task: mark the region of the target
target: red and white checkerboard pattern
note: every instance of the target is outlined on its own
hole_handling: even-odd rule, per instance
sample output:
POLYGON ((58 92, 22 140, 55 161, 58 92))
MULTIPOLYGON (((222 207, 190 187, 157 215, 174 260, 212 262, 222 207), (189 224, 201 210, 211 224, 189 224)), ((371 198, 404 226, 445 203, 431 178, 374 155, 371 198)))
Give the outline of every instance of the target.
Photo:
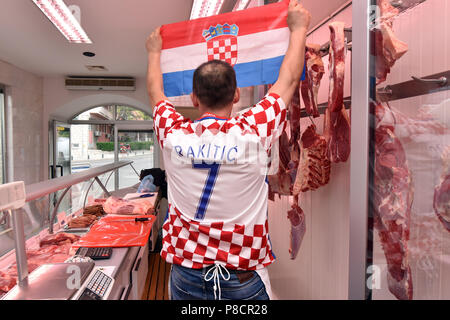
POLYGON ((169 133, 175 130, 181 130, 185 135, 193 134, 200 136, 207 130, 215 135, 219 133, 226 134, 232 129, 238 129, 242 135, 249 134, 255 134, 259 136, 262 144, 267 151, 269 151, 274 141, 276 141, 285 129, 287 112, 284 103, 277 94, 271 93, 248 111, 242 115, 231 119, 227 121, 210 120, 198 122, 194 122, 184 117, 176 111, 172 104, 168 100, 159 102, 154 109, 153 117, 154 123, 154 128, 158 140, 162 149, 169 133))
POLYGON ((231 269, 248 270, 255 270, 271 264, 274 260, 271 250, 270 241, 268 241, 268 223, 266 218, 265 224, 255 224, 245 225, 235 224, 227 226, 222 222, 207 224, 203 224, 197 221, 185 219, 181 214, 174 206, 169 206, 169 217, 163 226, 163 246, 161 251, 161 255, 168 263, 172 263, 184 266, 190 268, 202 268, 218 262, 231 269))
POLYGON ((236 64, 238 55, 237 38, 236 36, 231 36, 225 37, 221 37, 212 39, 207 42, 207 47, 208 61, 213 60, 219 60, 227 62, 233 66, 236 64))
POLYGON ((286 125, 286 107, 279 95, 271 93, 247 112, 228 120, 208 115, 194 122, 178 113, 169 101, 161 101, 154 109, 154 129, 162 149, 168 182, 169 215, 163 226, 163 246, 160 255, 168 262, 191 268, 202 268, 215 263, 220 263, 231 269, 256 270, 263 268, 274 261, 268 236, 267 205, 267 186, 264 175, 258 171, 267 164, 255 163, 221 163, 215 183, 215 187, 206 210, 206 220, 195 220, 195 211, 202 194, 207 171, 193 168, 191 159, 186 151, 178 157, 175 146, 183 145, 185 151, 187 145, 200 145, 206 141, 211 141, 218 145, 225 145, 234 138, 251 146, 264 146, 260 150, 269 152, 273 143, 280 136, 286 125), (236 181, 238 174, 242 174, 238 184, 248 186, 244 195, 237 186, 236 181), (179 163, 180 158, 187 161, 179 163))

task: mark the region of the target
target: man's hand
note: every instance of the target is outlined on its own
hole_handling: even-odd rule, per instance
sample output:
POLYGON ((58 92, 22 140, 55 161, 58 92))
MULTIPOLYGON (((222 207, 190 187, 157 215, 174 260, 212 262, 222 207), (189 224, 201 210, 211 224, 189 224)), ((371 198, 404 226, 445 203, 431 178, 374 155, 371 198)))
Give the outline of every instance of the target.
POLYGON ((150 53, 159 53, 161 52, 162 44, 162 38, 160 34, 160 27, 158 27, 149 35, 146 41, 146 48, 149 54, 150 53))
POLYGON ((295 0, 290 0, 288 11, 287 23, 290 30, 292 32, 299 30, 305 30, 309 27, 311 16, 309 12, 300 4, 295 0))
POLYGON ((146 48, 148 52, 148 60, 147 83, 147 88, 152 108, 156 105, 155 104, 162 100, 167 100, 166 96, 164 95, 163 82, 160 64, 160 57, 162 46, 162 38, 160 32, 160 27, 157 27, 148 37, 146 41, 146 48))
POLYGON ((275 93, 281 96, 281 97, 287 106, 290 102, 299 83, 304 63, 305 47, 306 35, 309 25, 311 17, 309 12, 300 4, 295 0, 290 0, 288 11, 287 23, 291 34, 290 33, 289 45, 281 66, 280 69, 278 78, 274 85, 269 89, 269 93, 275 93))

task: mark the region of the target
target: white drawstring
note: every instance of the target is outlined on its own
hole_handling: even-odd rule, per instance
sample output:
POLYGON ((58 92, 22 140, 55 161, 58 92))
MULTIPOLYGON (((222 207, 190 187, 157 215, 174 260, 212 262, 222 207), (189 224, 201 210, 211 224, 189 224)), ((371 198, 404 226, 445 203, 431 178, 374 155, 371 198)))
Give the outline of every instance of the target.
POLYGON ((214 287, 213 285, 214 290, 214 294, 215 300, 217 300, 216 291, 218 287, 219 293, 219 300, 221 300, 221 291, 219 273, 223 280, 228 281, 230 278, 230 274, 228 270, 223 266, 219 264, 215 264, 213 268, 212 266, 207 272, 204 277, 204 280, 208 282, 212 279, 214 279, 214 287), (225 270, 228 275, 227 279, 222 272, 222 268, 225 270), (208 278, 208 274, 212 271, 210 270, 214 270, 210 276, 208 278))

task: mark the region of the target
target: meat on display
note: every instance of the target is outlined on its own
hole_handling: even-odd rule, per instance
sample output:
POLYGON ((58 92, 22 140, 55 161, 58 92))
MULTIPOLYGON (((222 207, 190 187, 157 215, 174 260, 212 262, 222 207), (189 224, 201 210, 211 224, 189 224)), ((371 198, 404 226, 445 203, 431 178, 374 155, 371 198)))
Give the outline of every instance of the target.
POLYGON ((109 196, 103 204, 103 208, 106 213, 111 214, 116 214, 135 215, 152 213, 154 208, 151 200, 144 198, 129 200, 113 196, 109 196))
POLYGON ((394 126, 383 123, 383 117, 391 112, 378 102, 373 102, 376 117, 375 140, 375 152, 373 194, 374 227, 378 232, 382 248, 386 258, 388 269, 388 287, 391 293, 398 299, 410 301, 413 297, 413 289, 412 276, 409 261, 408 241, 410 236, 411 210, 414 192, 413 184, 404 149, 399 139, 394 133, 394 126))
POLYGON ((450 232, 450 145, 445 150, 442 155, 443 170, 441 175, 439 184, 435 187, 433 202, 433 207, 436 214, 444 227, 450 232))
POLYGON ((316 133, 316 128, 314 125, 310 125, 302 134, 300 142, 300 161, 293 189, 293 193, 296 194, 316 189, 328 183, 330 178, 331 164, 327 157, 327 144, 325 138, 316 133))
POLYGON ((391 5, 390 0, 377 0, 378 6, 380 9, 380 17, 378 26, 374 29, 375 45, 376 67, 375 73, 376 71, 377 84, 378 84, 386 80, 387 75, 397 60, 405 54, 408 50, 407 44, 399 40, 395 35, 393 31, 393 19, 400 11, 391 5))
POLYGON ((345 22, 336 21, 329 24, 330 34, 329 64, 329 84, 328 107, 332 113, 340 111, 343 106, 344 83, 345 67, 345 32, 344 34, 345 22))
POLYGON ((306 67, 305 80, 301 81, 301 91, 302 99, 304 103, 306 112, 310 115, 314 117, 319 117, 320 115, 318 108, 318 93, 320 85, 320 82, 325 72, 323 63, 322 58, 320 54, 320 45, 316 44, 307 44, 305 52, 305 59, 306 67))
POLYGON ((344 31, 345 23, 337 21, 329 24, 331 38, 330 42, 329 65, 330 82, 328 100, 328 105, 324 117, 324 135, 327 141, 328 149, 327 155, 329 160, 334 163, 347 161, 350 154, 350 120, 345 109, 343 104, 344 86, 345 60, 345 35, 344 31))
POLYGON ((82 216, 76 217, 71 219, 68 223, 68 227, 69 229, 74 228, 85 228, 92 225, 97 220, 97 216, 89 214, 83 214, 82 216))
POLYGON ((298 195, 296 195, 292 204, 291 203, 291 208, 287 213, 287 215, 291 225, 290 236, 290 244, 289 253, 291 259, 295 259, 299 251, 303 239, 306 231, 306 225, 305 214, 301 208, 298 204, 298 195))
MULTIPOLYGON (((30 273, 43 264, 52 263, 60 263, 65 261, 71 256, 70 251, 73 243, 79 240, 80 236, 72 234, 60 232, 62 233, 50 234, 44 237, 40 241, 39 248, 35 249, 26 250, 28 272, 30 273)), ((16 284, 18 275, 16 261, 5 270, 0 270, 0 297, 1 297, 12 289, 16 284)))

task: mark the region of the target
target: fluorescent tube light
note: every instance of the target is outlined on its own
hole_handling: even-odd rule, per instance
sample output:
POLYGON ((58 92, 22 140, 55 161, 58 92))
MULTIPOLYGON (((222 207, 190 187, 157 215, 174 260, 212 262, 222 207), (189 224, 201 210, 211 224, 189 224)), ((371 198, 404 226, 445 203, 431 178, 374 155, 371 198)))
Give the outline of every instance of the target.
POLYGON ((62 0, 32 0, 48 18, 67 39, 70 43, 93 43, 82 28, 80 24, 73 15, 69 9, 66 5, 62 0))
POLYGON ((193 6, 192 7, 190 19, 194 19, 204 17, 216 15, 219 13, 224 1, 225 0, 194 0, 193 6))

